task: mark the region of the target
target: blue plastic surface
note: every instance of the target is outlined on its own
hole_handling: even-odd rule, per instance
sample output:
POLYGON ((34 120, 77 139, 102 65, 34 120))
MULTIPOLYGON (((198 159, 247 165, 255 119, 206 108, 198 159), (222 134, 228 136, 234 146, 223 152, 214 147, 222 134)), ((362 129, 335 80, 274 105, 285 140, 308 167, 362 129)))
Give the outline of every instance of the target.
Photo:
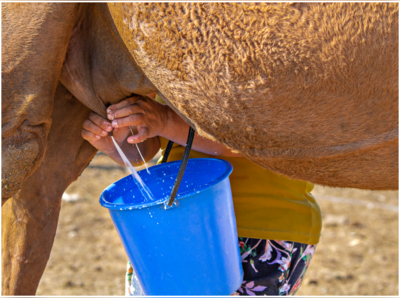
POLYGON ((179 169, 180 161, 161 164, 150 168, 151 176, 144 170, 138 173, 155 197, 155 202, 144 199, 130 175, 114 183, 104 190, 100 198, 100 204, 104 207, 108 208, 115 226, 137 275, 145 295, 230 295, 240 287, 243 277, 229 177, 233 167, 227 162, 219 159, 200 158, 190 159, 177 194, 177 205, 166 210, 163 203, 167 201, 179 169))

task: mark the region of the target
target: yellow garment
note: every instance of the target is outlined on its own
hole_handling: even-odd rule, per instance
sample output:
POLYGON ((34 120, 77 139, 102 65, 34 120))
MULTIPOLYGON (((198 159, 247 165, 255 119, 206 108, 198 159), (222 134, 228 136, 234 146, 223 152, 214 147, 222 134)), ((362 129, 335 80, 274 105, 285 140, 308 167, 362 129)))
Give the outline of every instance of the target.
MULTIPOLYGON (((241 157, 214 156, 191 150, 189 158, 217 158, 226 160, 233 165, 233 173, 229 176, 232 192, 233 202, 237 224, 238 237, 292 241, 307 244, 315 244, 319 242, 321 227, 321 213, 319 207, 311 193, 314 186, 308 182, 297 180, 293 180, 268 170, 241 157)), ((175 142, 168 157, 168 161, 182 160, 185 148, 175 142)), ((163 156, 168 143, 167 139, 159 137, 163 156)), ((160 97, 155 99, 161 101, 160 97)))
MULTIPOLYGON (((244 237, 293 241, 308 244, 318 244, 321 228, 321 213, 318 205, 310 193, 313 188, 313 184, 298 180, 292 180, 261 167, 242 157, 232 157, 218 156, 217 158, 226 160, 233 165, 233 172, 229 177, 232 191, 233 201, 237 225, 238 237, 244 237)), ((185 147, 174 143, 167 161, 182 160, 185 147)), ((217 157, 192 150, 188 158, 215 158, 217 157)), ((163 156, 169 140, 159 137, 163 156)))

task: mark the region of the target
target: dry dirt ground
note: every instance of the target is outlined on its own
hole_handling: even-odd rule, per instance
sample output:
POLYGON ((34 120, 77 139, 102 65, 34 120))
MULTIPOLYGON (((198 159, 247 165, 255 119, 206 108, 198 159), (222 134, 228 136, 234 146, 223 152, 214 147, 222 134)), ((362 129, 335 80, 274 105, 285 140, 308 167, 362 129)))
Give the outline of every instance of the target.
MULTIPOLYGON (((398 295, 398 191, 368 191, 348 189, 338 189, 316 186, 313 193, 320 205, 323 217, 322 237, 298 295, 398 295)), ((98 202, 99 196, 104 188, 128 174, 124 168, 112 162, 107 156, 97 155, 81 176, 65 192, 70 195, 63 200, 57 233, 51 256, 37 291, 37 295, 124 295, 124 277, 127 258, 111 220, 107 210, 100 206, 98 202)))

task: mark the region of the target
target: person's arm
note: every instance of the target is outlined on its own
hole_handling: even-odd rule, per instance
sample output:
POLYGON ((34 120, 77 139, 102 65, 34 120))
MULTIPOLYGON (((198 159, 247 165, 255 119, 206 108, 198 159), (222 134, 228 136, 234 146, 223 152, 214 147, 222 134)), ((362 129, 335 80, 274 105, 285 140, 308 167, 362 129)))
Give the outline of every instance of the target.
MULTIPOLYGON (((123 161, 120 156, 111 138, 107 135, 112 129, 111 122, 92 112, 87 120, 83 124, 83 128, 81 133, 82 137, 93 145, 97 149, 108 155, 112 159, 120 165, 124 165, 123 161)), ((134 167, 143 165, 142 159, 135 145, 129 144, 126 140, 131 133, 129 127, 123 127, 125 128, 114 129, 113 134, 114 138, 131 163, 134 167)), ((150 161, 158 151, 160 147, 160 143, 158 137, 147 139, 138 145, 143 157, 146 162, 150 161)))
MULTIPOLYGON (((167 109, 168 117, 167 124, 162 132, 161 136, 173 141, 181 145, 185 146, 186 144, 189 129, 189 125, 170 108, 168 106, 167 109)), ((195 137, 193 141, 192 149, 201 152, 212 155, 218 156, 222 156, 241 157, 239 154, 233 153, 230 149, 223 145, 219 143, 203 137, 198 135, 196 131, 195 137)))
MULTIPOLYGON (((112 126, 116 128, 125 128, 129 126, 137 126, 138 134, 128 137, 127 141, 132 144, 139 143, 150 138, 161 136, 179 144, 185 146, 187 139, 189 129, 189 125, 170 108, 166 105, 161 104, 154 100, 140 96, 134 96, 124 100, 119 103, 110 106, 107 110, 107 115, 108 119, 112 120, 112 126)), ((221 144, 195 134, 192 149, 201 152, 212 155, 221 156, 229 156, 240 157, 240 154, 232 153, 229 148, 221 144)))

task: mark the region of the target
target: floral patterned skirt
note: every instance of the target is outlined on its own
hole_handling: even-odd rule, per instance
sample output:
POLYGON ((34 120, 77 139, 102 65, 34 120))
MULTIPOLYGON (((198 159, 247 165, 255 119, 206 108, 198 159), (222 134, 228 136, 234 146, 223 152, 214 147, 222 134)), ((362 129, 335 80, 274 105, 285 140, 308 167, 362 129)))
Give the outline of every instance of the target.
POLYGON ((239 243, 244 274, 244 280, 241 286, 234 295, 262 295, 294 295, 300 287, 302 280, 314 253, 316 246, 293 242, 277 240, 268 240, 248 238, 239 238, 239 243))
MULTIPOLYGON (((239 242, 244 278, 242 285, 233 295, 237 296, 242 295, 260 296, 269 295, 279 296, 286 295, 294 295, 300 287, 302 280, 314 253, 316 245, 310 245, 294 242, 275 240, 269 240, 239 237, 239 242)), ((126 296, 141 296, 143 295, 137 279, 129 261, 128 264, 126 278, 126 296)))

